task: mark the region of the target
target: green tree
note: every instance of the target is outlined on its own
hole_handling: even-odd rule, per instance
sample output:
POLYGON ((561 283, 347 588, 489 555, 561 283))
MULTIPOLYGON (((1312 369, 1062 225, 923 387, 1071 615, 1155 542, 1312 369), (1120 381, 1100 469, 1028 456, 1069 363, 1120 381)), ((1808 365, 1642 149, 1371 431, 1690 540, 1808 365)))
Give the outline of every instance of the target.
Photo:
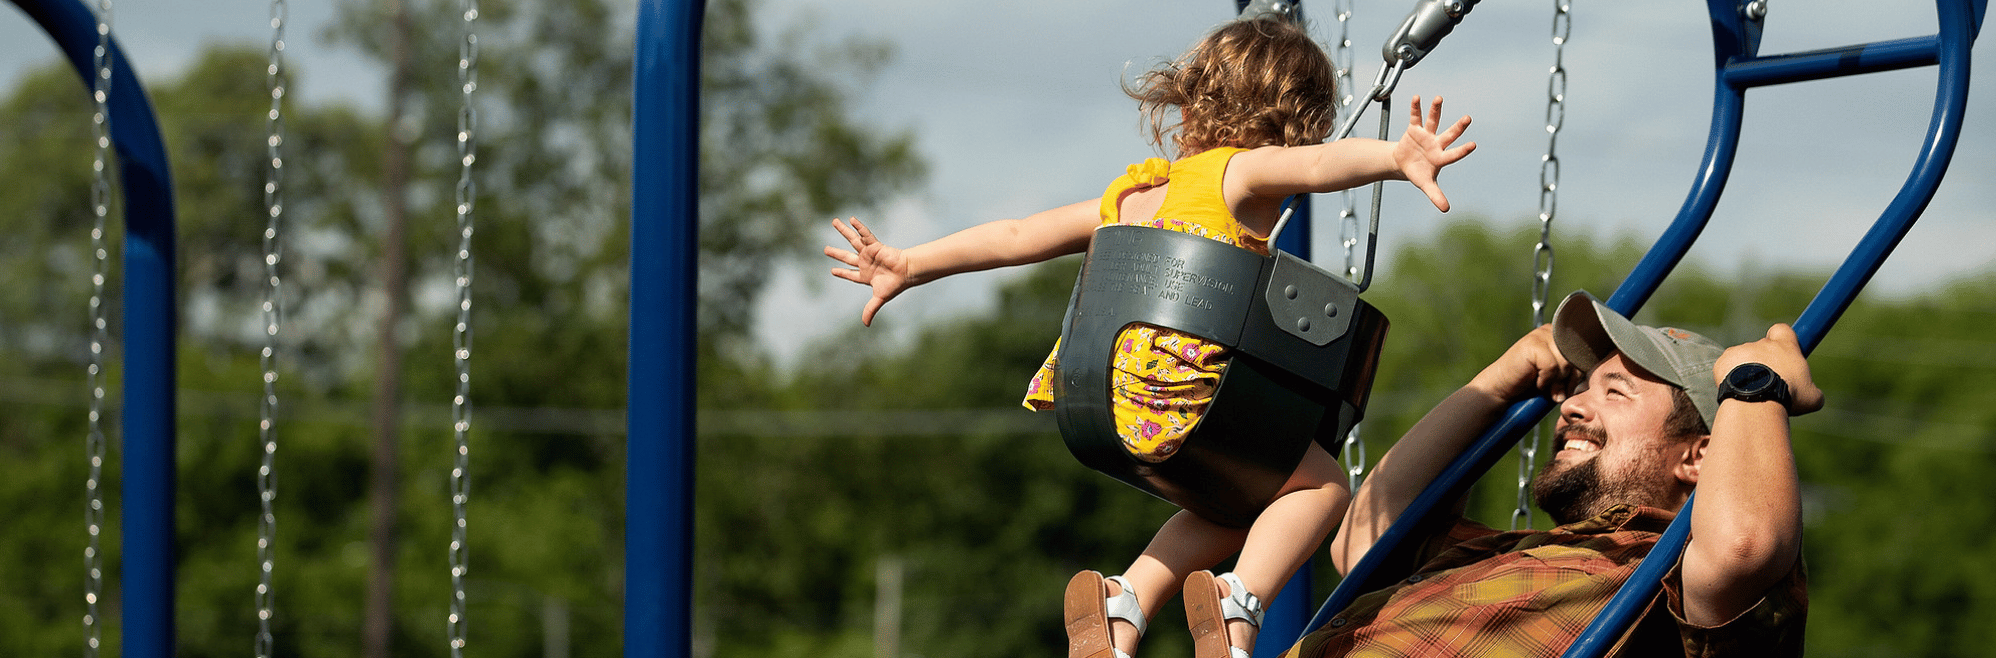
MULTIPOLYGON (((614 3, 487 2, 481 20, 479 159, 470 596, 471 643, 493 655, 530 655, 560 639, 575 656, 616 654, 622 610, 622 428, 632 29, 614 3)), ((449 286, 455 235, 450 191, 457 181, 455 3, 412 2, 409 9, 440 38, 415 47, 410 108, 400 124, 351 108, 286 105, 286 320, 281 354, 276 636, 280 655, 356 655, 366 568, 366 400, 377 365, 367 356, 380 310, 373 268, 383 252, 383 145, 392 130, 412 137, 409 249, 413 307, 395 334, 407 349, 404 429, 392 632, 398 654, 442 655, 449 523, 451 303, 427 292, 449 286)), ((180 192, 183 316, 181 360, 180 654, 239 654, 254 635, 258 362, 265 109, 263 48, 208 50, 179 80, 151 81, 180 192)), ((0 539, 0 572, 25 585, 0 595, 0 645, 9 653, 44 655, 74 649, 81 610, 81 568, 61 569, 82 552, 82 528, 75 521, 84 469, 72 438, 82 436, 84 298, 88 293, 88 110, 72 72, 49 66, 0 101, 0 119, 15 127, 0 146, 0 169, 35 193, 5 194, 0 268, 27 284, 0 294, 0 446, 8 527, 34 529, 0 539)), ((919 177, 908 135, 857 125, 843 100, 886 54, 878 44, 768 39, 748 0, 710 2, 708 125, 775 134, 708 150, 703 222, 727 224, 703 280, 741 279, 700 302, 710 337, 748 323, 762 275, 737 261, 764 263, 800 251, 803 218, 856 210, 919 177), (713 182, 714 175, 755 177, 757 196, 713 182), (780 189, 817 190, 797 201, 775 194, 780 189)), ((728 336, 706 342, 701 377, 744 394, 725 399, 767 398, 767 368, 750 345, 728 336)), ((353 2, 337 34, 342 44, 377 53, 386 16, 353 2)), ((293 41, 291 98, 312 81, 297 73, 306 48, 293 41)))
POLYGON ((1805 536, 1812 600, 1810 653, 1824 656, 1989 655, 1980 637, 1996 613, 1996 568, 1986 528, 1996 514, 1989 468, 1996 449, 1996 419, 1985 392, 1996 385, 1996 347, 1985 330, 1996 307, 1996 279, 1985 273, 1907 300, 1864 300, 1853 306, 1812 357, 1812 371, 1827 395, 1825 411, 1798 421, 1797 455, 1809 487, 1805 536))
MULTIPOLYGON (((902 612, 898 618, 903 655, 1008 656, 1046 653, 1065 643, 1055 604, 1067 576, 1082 568, 1118 569, 1136 556, 1173 507, 1074 464, 1048 417, 1033 415, 1015 405, 1056 336, 1079 259, 1067 259, 1034 267, 1003 290, 991 312, 940 323, 904 345, 858 326, 818 346, 775 409, 738 424, 732 432, 702 432, 698 560, 717 569, 700 569, 699 624, 715 640, 714 655, 871 655, 880 564, 903 564, 902 612)), ((1146 652, 1186 653, 1190 644, 1167 631, 1146 645, 1146 652)), ((1184 624, 1168 615, 1154 622, 1161 629, 1184 624)))
MULTIPOLYGON (((873 568, 884 555, 910 564, 906 598, 918 612, 903 616, 903 651, 910 654, 992 656, 1055 652, 1061 641, 1055 591, 1075 569, 1119 569, 1143 544, 1170 507, 1074 464, 1049 427, 1033 434, 1001 422, 1028 376, 1050 343, 1073 276, 1073 262, 1043 265, 1006 289, 996 309, 925 329, 905 348, 857 328, 827 340, 798 377, 800 406, 813 390, 836 390, 844 428, 807 436, 728 439, 702 458, 733 462, 763 485, 732 494, 703 487, 702 550, 722 550, 731 566, 703 587, 702 610, 716 619, 719 655, 864 655, 871 616, 873 568), (933 423, 936 431, 893 433, 894 422, 916 410, 990 409, 933 423)), ((1984 275, 1931 296, 1859 302, 1811 361, 1832 407, 1796 422, 1796 451, 1809 499, 1806 556, 1812 579, 1811 655, 1984 655, 1974 632, 1990 614, 1986 542, 1975 529, 1988 520, 1986 461, 1994 420, 1980 393, 1996 370, 1996 345, 1981 336, 1996 302, 1996 281, 1984 275)), ((1393 251, 1391 273, 1367 296, 1394 320, 1364 430, 1374 462, 1414 420, 1495 357, 1529 326, 1530 258, 1535 226, 1500 227, 1471 219, 1393 251)), ((1757 338, 1769 323, 1792 321, 1826 277, 1816 272, 1750 272, 1722 278, 1695 261, 1685 262, 1637 317, 1644 323, 1678 325, 1732 343, 1757 338)), ((1644 248, 1634 237, 1602 237, 1577 227, 1561 234, 1555 295, 1582 287, 1605 297, 1632 268, 1644 248)), ((1503 528, 1515 503, 1515 462, 1507 457, 1471 490, 1470 516, 1503 528)), ((1182 653, 1176 618, 1154 619, 1146 653, 1182 653)), ((1335 572, 1319 569, 1319 597, 1337 583, 1335 572)))
MULTIPOLYGON (((1058 650, 1058 588, 1078 568, 1117 569, 1141 548, 1171 507, 1073 463, 1049 421, 1013 406, 1056 334, 1077 260, 1038 265, 1007 286, 991 311, 936 323, 904 344, 856 327, 816 347, 800 372, 782 372, 742 338, 770 264, 804 254, 819 218, 882 196, 920 175, 906 135, 857 124, 843 98, 884 54, 878 44, 771 38, 746 0, 724 0, 710 8, 704 153, 696 644, 702 655, 871 655, 879 588, 900 571, 902 655, 1017 656, 1058 650)), ((610 4, 486 3, 481 113, 470 602, 474 652, 525 656, 562 639, 575 656, 616 654, 621 620, 625 216, 630 36, 610 4)), ((413 312, 400 333, 409 353, 394 646, 407 655, 441 655, 447 588, 451 303, 423 293, 448 284, 454 227, 448 192, 456 181, 454 40, 419 48, 410 118, 398 126, 354 108, 287 105, 287 308, 281 384, 276 632, 281 655, 357 655, 366 567, 366 400, 372 386, 383 147, 389 129, 417 136, 412 202, 413 312)), ((1981 527, 1990 521, 1991 387, 1996 349, 1984 336, 1996 303, 1996 280, 1984 274, 1931 294, 1859 300, 1811 361, 1831 407, 1797 422, 1797 456, 1809 494, 1806 540, 1815 604, 1812 655, 1978 655, 1996 584, 1981 527)), ((88 285, 89 111, 72 72, 52 66, 30 75, 1 102, 0 172, 17 192, 0 196, 0 272, 23 284, 0 291, 0 511, 0 652, 32 656, 74 651, 81 612, 83 372, 88 285)), ((182 230, 180 654, 240 654, 254 634, 257 311, 261 287, 263 50, 209 51, 182 76, 151 88, 174 160, 182 230)), ((1394 320, 1364 432, 1374 461, 1404 428, 1527 329, 1531 228, 1471 220, 1393 250, 1391 273, 1367 296, 1394 320)), ((1708 273, 1686 263, 1639 316, 1738 342, 1798 313, 1824 275, 1808 272, 1708 273)), ((1580 287, 1605 295, 1641 255, 1639 239, 1586 233, 1576 221, 1562 232, 1555 294, 1580 287)), ((1516 497, 1508 459, 1474 490, 1471 514, 1501 527, 1516 497)), ((384 16, 352 4, 341 42, 373 52, 384 16)), ((1181 623, 1168 607, 1145 652, 1186 653, 1181 623)), ((408 5, 431 25, 456 25, 446 2, 408 5)), ((105 538, 115 585, 118 529, 105 538)), ((106 636, 117 651, 116 598, 106 636)))
MULTIPOLYGON (((16 653, 51 655, 80 647, 83 581, 83 483, 87 473, 82 444, 87 422, 80 408, 88 392, 82 382, 87 355, 87 302, 93 265, 87 235, 91 223, 89 170, 91 141, 86 98, 71 70, 50 68, 24 76, 15 93, 0 103, 0 121, 16 128, 0 135, 0 167, 25 189, 44 190, 46 195, 0 194, 0 228, 10 237, 0 241, 0 270, 11 281, 36 283, 6 286, 0 296, 0 396, 6 408, 0 415, 0 521, 10 528, 47 530, 46 540, 21 541, 40 532, 14 532, 0 542, 0 579, 19 584, 0 596, 0 634, 16 653), (68 565, 68 570, 47 572, 50 565, 68 565), (53 163, 72 163, 68 173, 53 163)), ((116 525, 105 538, 109 560, 116 560, 116 525)), ((113 462, 106 477, 116 477, 113 462)))

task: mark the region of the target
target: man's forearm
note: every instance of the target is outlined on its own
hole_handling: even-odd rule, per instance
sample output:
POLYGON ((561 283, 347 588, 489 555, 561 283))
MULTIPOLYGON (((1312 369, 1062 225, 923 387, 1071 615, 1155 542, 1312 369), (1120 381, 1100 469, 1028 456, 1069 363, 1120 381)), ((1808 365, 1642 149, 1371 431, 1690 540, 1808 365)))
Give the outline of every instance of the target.
POLYGON ((1683 560, 1686 618, 1697 623, 1721 623, 1752 607, 1772 585, 1785 576, 1800 558, 1801 512, 1798 475, 1792 451, 1789 418, 1821 409, 1824 396, 1814 384, 1794 331, 1785 323, 1770 327, 1765 338, 1728 348, 1713 365, 1716 382, 1744 363, 1756 363, 1773 369, 1790 389, 1788 401, 1728 399, 1719 404, 1698 471, 1698 500, 1691 520, 1692 535, 1683 560))
POLYGON ((1762 593, 1788 573, 1800 555, 1801 509, 1797 468, 1792 457, 1788 412, 1779 403, 1728 401, 1720 406, 1700 469, 1696 508, 1692 517, 1692 538, 1684 558, 1687 621, 1715 625, 1737 616, 1761 598, 1762 593))
POLYGON ((1360 488, 1332 545, 1332 559, 1341 573, 1346 572, 1399 517, 1427 485, 1486 428, 1492 425, 1513 402, 1543 394, 1563 385, 1569 366, 1554 346, 1550 326, 1542 326, 1521 337, 1506 352, 1420 420, 1389 451, 1360 488))
POLYGON ((1332 559, 1341 574, 1347 572, 1398 518, 1429 483, 1488 426, 1497 420, 1510 403, 1495 394, 1472 385, 1461 388, 1423 417, 1389 450, 1359 489, 1332 544, 1332 559))

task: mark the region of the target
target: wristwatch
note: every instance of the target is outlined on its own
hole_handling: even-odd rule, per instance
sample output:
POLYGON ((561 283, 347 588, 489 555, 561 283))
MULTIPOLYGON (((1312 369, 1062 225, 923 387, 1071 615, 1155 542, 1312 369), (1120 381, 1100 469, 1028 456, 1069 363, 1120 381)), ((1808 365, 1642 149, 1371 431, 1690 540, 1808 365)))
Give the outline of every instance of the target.
POLYGON ((1769 367, 1760 363, 1749 362, 1739 365, 1732 369, 1718 385, 1718 400, 1734 399, 1749 402, 1775 401, 1785 408, 1791 404, 1791 393, 1785 381, 1769 367))

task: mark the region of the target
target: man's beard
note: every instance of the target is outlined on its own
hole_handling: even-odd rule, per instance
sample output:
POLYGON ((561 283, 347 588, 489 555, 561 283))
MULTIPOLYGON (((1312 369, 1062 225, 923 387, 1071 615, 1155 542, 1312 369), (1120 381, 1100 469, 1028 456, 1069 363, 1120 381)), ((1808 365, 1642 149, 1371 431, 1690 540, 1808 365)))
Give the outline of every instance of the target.
MULTIPOLYGON (((1669 483, 1640 475, 1640 464, 1623 471, 1603 473, 1598 456, 1556 471, 1560 465, 1557 459, 1549 460, 1532 483, 1533 501, 1558 524, 1563 525, 1589 519, 1615 504, 1623 503, 1663 507, 1670 505, 1669 483)), ((1566 435, 1575 433, 1595 439, 1604 449, 1607 443, 1605 432, 1598 427, 1570 425, 1555 435, 1555 447, 1564 446, 1566 435)))

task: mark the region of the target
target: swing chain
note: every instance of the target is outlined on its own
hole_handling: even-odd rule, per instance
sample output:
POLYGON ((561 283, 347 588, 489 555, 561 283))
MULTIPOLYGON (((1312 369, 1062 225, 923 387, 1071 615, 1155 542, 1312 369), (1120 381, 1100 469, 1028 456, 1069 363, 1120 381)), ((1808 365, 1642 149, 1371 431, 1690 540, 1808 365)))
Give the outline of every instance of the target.
MULTIPOLYGON (((1354 0, 1337 0, 1334 11, 1338 25, 1338 36, 1333 52, 1334 73, 1337 80, 1339 117, 1350 116, 1355 98, 1352 93, 1354 60, 1349 30, 1354 0)), ((1342 204, 1339 215, 1341 227, 1341 243, 1345 256, 1345 269, 1347 278, 1356 281, 1360 274, 1357 250, 1361 228, 1356 210, 1356 194, 1348 189, 1340 192, 1342 204)), ((1354 491, 1360 485, 1367 459, 1366 447, 1361 437, 1359 424, 1355 424, 1345 437, 1340 454, 1341 463, 1346 467, 1349 487, 1354 491)))
MULTIPOLYGON (((1556 152, 1557 135, 1563 126, 1567 77, 1563 64, 1563 48, 1571 32, 1570 0, 1555 0, 1555 11, 1552 23, 1552 42, 1555 47, 1554 61, 1549 73, 1545 130, 1548 134, 1548 143, 1540 174, 1540 239, 1534 250, 1534 268, 1531 305, 1533 328, 1545 324, 1551 278, 1554 265, 1554 250, 1550 242, 1552 224, 1556 214, 1560 165, 1556 152)), ((1512 530, 1530 526, 1532 521, 1530 486, 1535 470, 1535 458, 1542 439, 1543 427, 1535 425, 1530 442, 1520 444, 1517 505, 1512 516, 1512 530)))
MULTIPOLYGON (((1349 22, 1352 15, 1352 0, 1338 0, 1335 11, 1339 27, 1339 35, 1333 53, 1334 73, 1340 93, 1338 97, 1338 107, 1340 119, 1351 115, 1354 98, 1352 91, 1353 48, 1349 33, 1349 22)), ((1345 253, 1347 278, 1356 280, 1359 275, 1356 250, 1360 228, 1356 210, 1356 195, 1350 190, 1340 191, 1343 204, 1340 214, 1342 239, 1341 243, 1345 253)))
POLYGON ((105 350, 109 337, 105 308, 105 293, 109 267, 107 230, 111 199, 109 163, 111 155, 108 96, 112 82, 112 62, 110 51, 111 0, 100 0, 97 12, 97 44, 93 52, 94 74, 92 83, 94 154, 91 194, 94 222, 90 236, 95 268, 91 279, 89 364, 87 371, 89 402, 86 454, 88 462, 86 519, 87 543, 85 551, 85 658, 96 658, 101 647, 102 633, 99 605, 103 593, 102 540, 105 512, 102 478, 107 444, 103 427, 106 372, 105 350))
POLYGON ((478 43, 475 27, 479 12, 478 0, 462 0, 463 35, 458 66, 461 100, 458 116, 457 146, 460 158, 460 177, 455 190, 459 242, 455 261, 455 282, 458 303, 453 338, 457 383, 452 409, 455 452, 451 480, 452 504, 454 515, 449 555, 453 591, 447 621, 450 656, 461 658, 466 642, 465 616, 467 604, 465 580, 468 570, 466 551, 469 466, 471 315, 473 208, 476 192, 472 171, 476 156, 476 116, 471 98, 477 86, 478 43))
POLYGON ((273 588, 276 523, 275 515, 277 434, 274 422, 278 407, 276 353, 281 324, 282 289, 279 268, 281 257, 280 225, 283 213, 282 178, 284 124, 281 105, 287 88, 283 65, 284 23, 289 11, 284 0, 272 0, 270 8, 271 44, 268 54, 267 79, 270 97, 270 107, 267 114, 267 145, 268 165, 264 190, 267 223, 263 236, 266 283, 261 307, 265 343, 260 353, 263 393, 260 408, 259 435, 261 442, 261 463, 257 476, 261 509, 258 528, 257 553, 259 577, 255 598, 258 629, 255 641, 255 653, 258 658, 267 658, 273 654, 273 588))

